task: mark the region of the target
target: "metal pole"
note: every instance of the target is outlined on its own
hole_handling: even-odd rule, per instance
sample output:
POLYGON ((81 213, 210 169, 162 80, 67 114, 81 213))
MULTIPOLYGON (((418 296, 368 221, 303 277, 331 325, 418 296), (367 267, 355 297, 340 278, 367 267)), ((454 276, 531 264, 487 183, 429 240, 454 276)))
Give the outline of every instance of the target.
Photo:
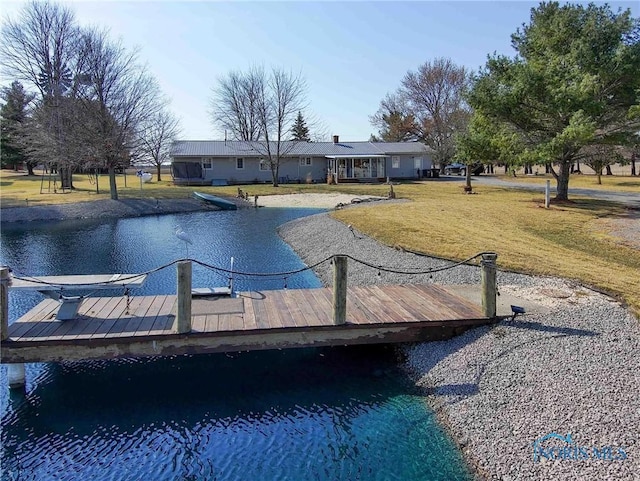
POLYGON ((234 263, 234 258, 232 255, 230 263, 231 266, 230 271, 231 269, 230 276, 230 281, 229 285, 230 289, 230 297, 234 297, 234 293, 233 295, 234 289, 233 283, 234 281, 233 277, 234 263))
POLYGON ((496 284, 496 264, 497 254, 493 253, 482 254, 481 269, 481 284, 482 302, 483 316, 490 318, 496 318, 496 295, 497 291, 496 284))
POLYGON ((547 208, 548 209, 550 205, 550 180, 547 179, 546 181, 545 194, 545 208, 547 208))
POLYGON ((347 256, 334 256, 333 260, 334 264, 333 291, 333 316, 334 324, 338 325, 346 323, 346 308, 347 286, 347 256))

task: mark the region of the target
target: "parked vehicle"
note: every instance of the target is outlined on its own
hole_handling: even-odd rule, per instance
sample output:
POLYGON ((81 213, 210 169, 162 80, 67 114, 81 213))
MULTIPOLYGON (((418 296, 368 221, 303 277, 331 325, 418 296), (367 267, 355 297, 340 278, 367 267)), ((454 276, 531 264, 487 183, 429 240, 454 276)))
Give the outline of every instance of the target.
MULTIPOLYGON (((466 175, 467 165, 460 163, 455 163, 445 166, 444 171, 446 175, 455 175, 453 174, 462 175, 466 175)), ((471 165, 471 175, 481 175, 484 171, 484 165, 480 163, 475 163, 471 165)))
POLYGON ((451 175, 455 174, 460 175, 465 175, 467 166, 465 164, 459 163, 454 163, 447 165, 444 169, 444 173, 447 175, 451 175))

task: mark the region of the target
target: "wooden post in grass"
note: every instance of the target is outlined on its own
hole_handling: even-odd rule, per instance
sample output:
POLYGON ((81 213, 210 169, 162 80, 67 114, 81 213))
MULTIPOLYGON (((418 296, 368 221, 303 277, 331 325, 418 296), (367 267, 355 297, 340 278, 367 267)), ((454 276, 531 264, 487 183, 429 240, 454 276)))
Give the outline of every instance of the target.
POLYGON ((481 268, 481 289, 483 316, 490 318, 496 318, 496 295, 497 291, 496 284, 496 264, 497 254, 493 253, 487 253, 482 255, 481 268))
POLYGON ((347 256, 334 256, 333 261, 334 265, 333 288, 333 320, 335 325, 346 324, 346 310, 347 288, 347 256))
POLYGON ((191 261, 180 261, 177 265, 177 313, 175 321, 174 319, 173 331, 180 334, 191 332, 191 312, 192 290, 192 265, 191 261))

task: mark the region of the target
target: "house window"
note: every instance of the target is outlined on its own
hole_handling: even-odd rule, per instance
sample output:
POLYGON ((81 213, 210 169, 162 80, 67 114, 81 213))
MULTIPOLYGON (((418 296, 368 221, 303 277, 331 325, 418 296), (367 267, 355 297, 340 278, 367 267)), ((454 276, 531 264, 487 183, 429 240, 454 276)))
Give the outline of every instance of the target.
POLYGON ((398 156, 392 156, 392 168, 396 169, 399 168, 400 168, 400 157, 398 156))
POLYGON ((312 158, 310 157, 300 157, 300 166, 311 166, 312 164, 312 158))
POLYGON ((202 168, 205 169, 212 169, 212 159, 210 158, 203 158, 202 161, 202 168))
POLYGON ((243 170, 244 168, 244 158, 236 158, 236 169, 239 170, 243 170))
POLYGON ((259 170, 262 171, 268 171, 270 170, 270 166, 269 162, 264 159, 260 159, 259 164, 259 170))

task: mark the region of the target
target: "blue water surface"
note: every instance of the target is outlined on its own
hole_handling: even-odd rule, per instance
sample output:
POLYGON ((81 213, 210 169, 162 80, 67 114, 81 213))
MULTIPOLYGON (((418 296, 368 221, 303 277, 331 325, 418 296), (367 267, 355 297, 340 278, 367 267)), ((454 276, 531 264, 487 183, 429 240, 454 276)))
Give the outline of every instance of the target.
MULTIPOLYGON (((148 359, 28 364, 26 394, 8 392, 5 366, 1 367, 1 480, 461 480, 472 479, 455 446, 437 424, 422 397, 399 366, 396 351, 388 346, 288 350, 148 359)), ((232 212, 209 212, 115 220, 88 220, 3 226, 0 247, 0 263, 11 266, 17 274, 46 275, 143 272, 187 255, 187 246, 173 235, 177 224, 193 239, 187 256, 226 268, 232 255, 237 270, 257 272, 289 271, 304 267, 299 258, 276 234, 277 225, 319 211, 306 209, 263 209, 232 212)), ((291 276, 262 279, 235 278, 237 290, 295 288, 321 286, 314 274, 309 271, 291 276)), ((165 294, 175 292, 175 266, 151 275, 145 287, 133 294, 165 294)), ((43 299, 39 294, 11 293, 10 316, 13 321, 43 299)), ((194 266, 194 287, 227 285, 227 275, 194 266)))

